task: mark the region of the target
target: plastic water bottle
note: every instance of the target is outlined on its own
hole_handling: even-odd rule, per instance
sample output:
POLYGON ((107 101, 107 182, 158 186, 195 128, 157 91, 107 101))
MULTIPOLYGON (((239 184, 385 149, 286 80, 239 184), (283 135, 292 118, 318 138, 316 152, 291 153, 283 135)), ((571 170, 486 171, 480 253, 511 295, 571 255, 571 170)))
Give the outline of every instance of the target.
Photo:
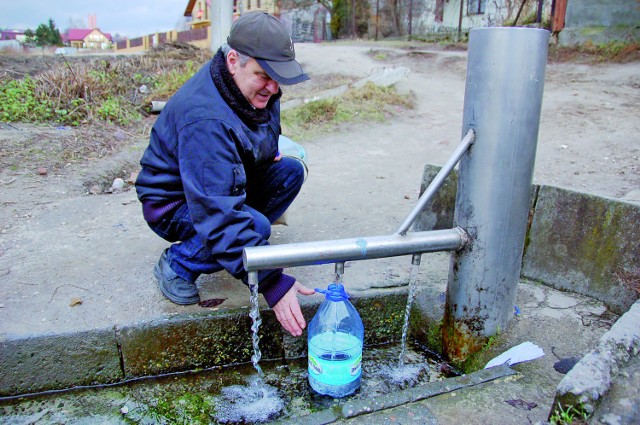
POLYGON ((362 370, 361 366, 364 329, 360 316, 357 311, 349 301, 349 297, 342 285, 334 282, 328 286, 327 290, 316 289, 317 292, 323 293, 326 297, 309 325, 308 332, 308 376, 310 385, 317 393, 338 398, 351 394, 360 387, 362 370))

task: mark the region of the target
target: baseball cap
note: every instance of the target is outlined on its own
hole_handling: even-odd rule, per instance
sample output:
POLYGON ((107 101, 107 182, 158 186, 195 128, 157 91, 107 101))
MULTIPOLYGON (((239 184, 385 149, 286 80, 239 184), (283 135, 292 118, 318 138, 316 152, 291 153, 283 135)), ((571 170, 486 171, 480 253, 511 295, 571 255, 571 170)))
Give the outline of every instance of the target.
POLYGON ((244 14, 237 19, 232 26, 227 41, 230 47, 239 52, 255 59, 269 76, 279 84, 292 85, 308 80, 309 78, 295 58, 294 44, 287 30, 279 20, 266 12, 257 11, 244 14))

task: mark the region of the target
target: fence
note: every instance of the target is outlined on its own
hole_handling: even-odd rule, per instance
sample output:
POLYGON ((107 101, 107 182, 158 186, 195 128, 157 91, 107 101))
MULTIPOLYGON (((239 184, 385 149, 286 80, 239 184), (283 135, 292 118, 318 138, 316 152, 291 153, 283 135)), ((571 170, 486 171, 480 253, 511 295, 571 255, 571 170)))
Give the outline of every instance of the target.
POLYGON ((171 31, 146 35, 138 38, 117 42, 115 46, 116 53, 128 53, 144 51, 149 49, 157 45, 170 42, 179 42, 191 44, 201 48, 205 48, 209 46, 210 42, 210 32, 209 27, 204 27, 181 31, 171 31))

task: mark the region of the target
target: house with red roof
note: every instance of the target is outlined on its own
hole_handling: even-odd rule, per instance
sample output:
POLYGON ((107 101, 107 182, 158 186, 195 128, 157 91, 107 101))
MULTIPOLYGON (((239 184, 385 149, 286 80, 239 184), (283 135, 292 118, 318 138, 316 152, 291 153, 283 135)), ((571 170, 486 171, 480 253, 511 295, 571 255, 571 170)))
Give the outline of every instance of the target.
POLYGON ((1 31, 0 32, 0 40, 14 40, 23 41, 25 37, 25 31, 21 30, 6 29, 1 31))
POLYGON ((81 49, 108 50, 112 48, 112 38, 110 34, 101 32, 97 27, 92 29, 68 29, 62 36, 64 44, 73 47, 81 49))

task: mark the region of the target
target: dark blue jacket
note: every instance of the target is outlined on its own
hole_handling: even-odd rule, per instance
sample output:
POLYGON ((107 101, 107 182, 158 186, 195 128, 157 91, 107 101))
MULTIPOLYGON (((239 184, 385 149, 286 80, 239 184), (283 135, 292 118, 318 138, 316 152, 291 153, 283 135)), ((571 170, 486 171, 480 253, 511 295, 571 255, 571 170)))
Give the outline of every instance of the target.
MULTIPOLYGON (((166 203, 179 200, 186 200, 196 230, 205 240, 205 244, 211 252, 226 254, 219 261, 231 275, 246 282, 246 275, 242 263, 243 247, 265 245, 269 242, 251 228, 251 215, 241 210, 245 200, 245 189, 247 178, 258 166, 273 161, 276 155, 280 124, 280 105, 278 100, 270 107, 270 118, 268 123, 249 128, 224 101, 216 88, 206 64, 172 96, 155 122, 150 138, 150 143, 141 160, 142 170, 137 178, 136 187, 139 199, 143 202, 166 203)), ((269 279, 279 280, 274 274, 281 274, 281 269, 273 272, 269 279)))

